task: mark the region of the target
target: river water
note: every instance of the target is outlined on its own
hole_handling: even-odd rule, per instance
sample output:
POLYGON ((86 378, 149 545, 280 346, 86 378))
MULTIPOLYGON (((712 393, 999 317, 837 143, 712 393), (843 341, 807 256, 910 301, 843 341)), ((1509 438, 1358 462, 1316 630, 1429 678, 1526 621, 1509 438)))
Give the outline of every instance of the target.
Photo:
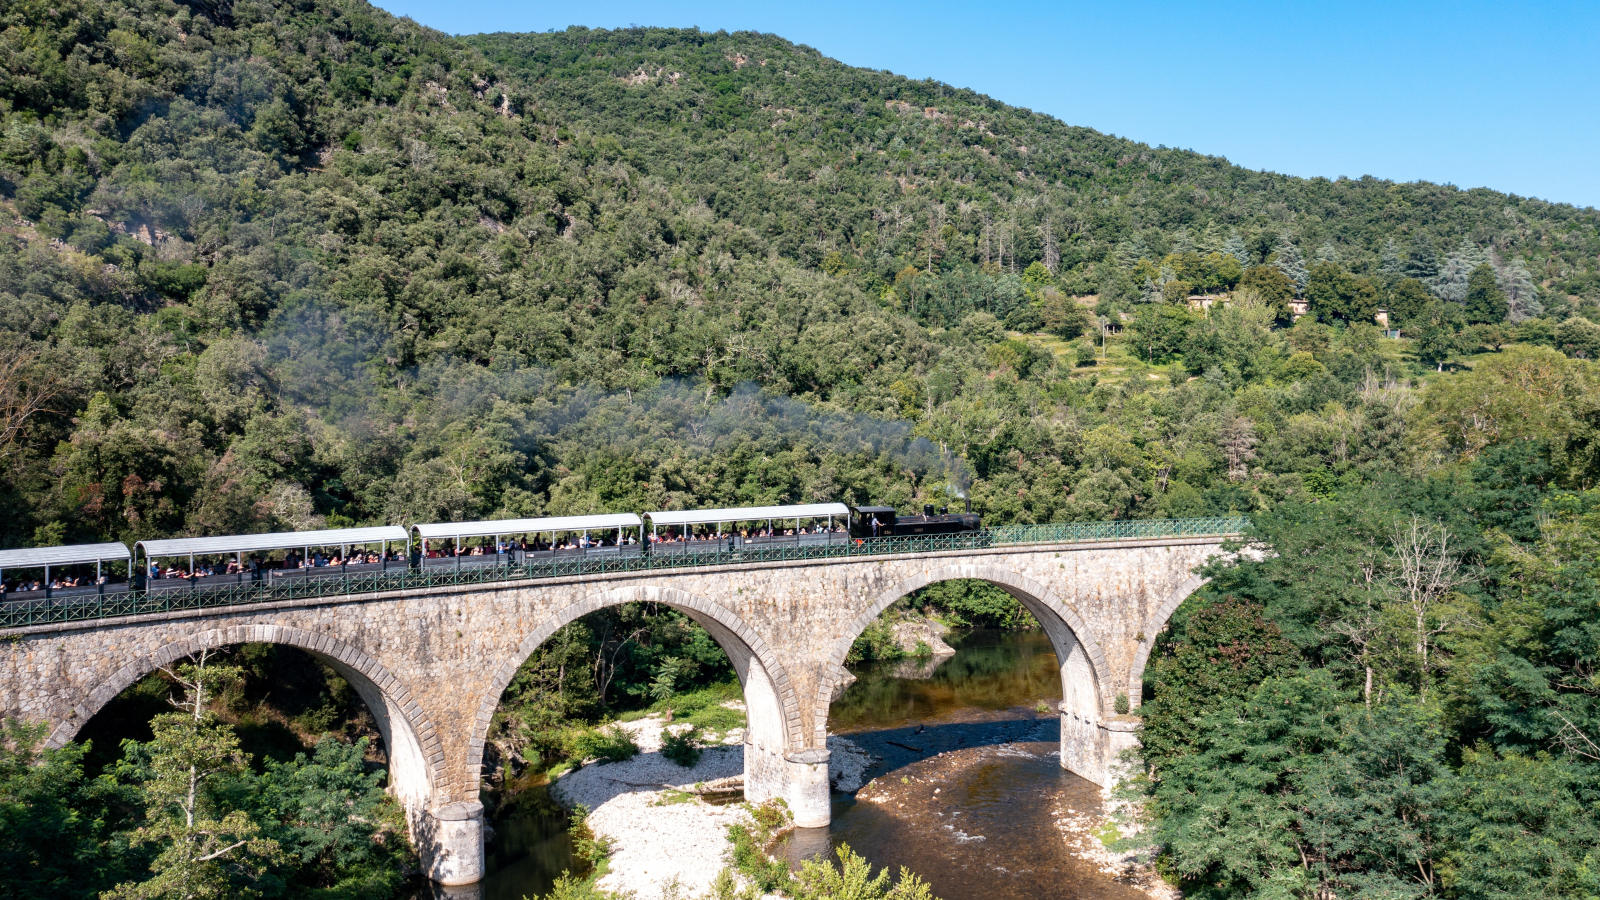
MULTIPOLYGON (((835 794, 831 827, 792 831, 776 848, 795 864, 846 843, 877 867, 906 867, 923 877, 942 900, 1034 900, 1038 898, 1082 898, 1086 900, 1144 900, 1145 895, 1070 854, 1055 821, 1059 816, 1095 814, 1100 808, 1099 788, 1059 767, 1059 679, 1055 655, 1042 632, 974 630, 950 636, 956 654, 935 662, 903 661, 857 667, 857 680, 831 708, 830 731, 851 738, 879 760, 867 774, 874 780, 856 794, 835 794)), ((556 876, 573 865, 564 815, 540 786, 520 792, 496 814, 483 900, 519 900, 549 891, 556 876)))

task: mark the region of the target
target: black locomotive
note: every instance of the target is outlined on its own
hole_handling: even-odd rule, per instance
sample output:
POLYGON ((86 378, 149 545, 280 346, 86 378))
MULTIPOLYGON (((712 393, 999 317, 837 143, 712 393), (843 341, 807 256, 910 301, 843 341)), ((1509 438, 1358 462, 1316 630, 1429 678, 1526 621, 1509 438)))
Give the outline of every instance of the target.
POLYGON ((938 508, 930 504, 923 506, 921 515, 900 515, 894 507, 858 507, 853 510, 851 533, 853 537, 863 538, 895 536, 946 534, 976 531, 982 527, 980 517, 971 511, 971 503, 969 498, 965 503, 965 512, 951 513, 948 508, 938 508))

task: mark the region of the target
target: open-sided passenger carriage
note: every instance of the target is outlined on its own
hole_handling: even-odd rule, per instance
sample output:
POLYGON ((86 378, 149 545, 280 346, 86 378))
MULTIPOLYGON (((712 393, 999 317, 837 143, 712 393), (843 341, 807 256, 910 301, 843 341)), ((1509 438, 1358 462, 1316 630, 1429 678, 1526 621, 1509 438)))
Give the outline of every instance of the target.
POLYGON ((375 526, 354 528, 228 536, 139 541, 134 548, 142 563, 137 577, 152 593, 197 587, 258 582, 278 583, 289 580, 404 569, 409 551, 409 530, 400 526, 375 526), (151 567, 172 559, 186 560, 188 576, 180 578, 151 577, 151 567), (197 564, 226 563, 231 558, 236 571, 230 574, 195 575, 197 564), (381 561, 349 563, 352 550, 369 555, 375 547, 381 561), (336 557, 325 552, 338 548, 336 557))
POLYGON ((718 550, 735 551, 748 547, 816 546, 848 543, 849 533, 833 531, 835 525, 847 525, 849 518, 849 507, 839 503, 818 504, 675 511, 656 511, 644 514, 650 522, 650 553, 654 555, 709 552, 718 550), (716 536, 710 539, 693 537, 693 530, 698 526, 711 526, 716 536), (823 533, 802 533, 807 524, 824 526, 823 533), (740 531, 759 531, 764 528, 769 535, 740 535, 740 531), (791 534, 778 534, 792 523, 791 534))
POLYGON ((639 515, 629 513, 415 525, 411 528, 418 540, 419 566, 423 568, 446 566, 461 569, 486 566, 518 564, 567 557, 633 557, 642 554, 643 524, 639 515), (445 553, 433 556, 439 549, 433 542, 442 542, 445 553), (482 553, 472 554, 474 539, 482 553), (574 545, 562 550, 557 547, 563 543, 574 545), (493 538, 487 545, 482 538, 493 538))

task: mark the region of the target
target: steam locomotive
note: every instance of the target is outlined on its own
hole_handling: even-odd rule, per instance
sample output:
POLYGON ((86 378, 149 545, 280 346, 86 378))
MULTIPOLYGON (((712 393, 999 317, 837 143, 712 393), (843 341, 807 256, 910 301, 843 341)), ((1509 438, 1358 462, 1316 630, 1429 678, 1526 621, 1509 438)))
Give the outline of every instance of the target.
POLYGON ((921 515, 900 515, 894 507, 881 506, 855 507, 852 522, 852 536, 860 538, 961 533, 981 530, 981 518, 971 512, 971 499, 965 499, 965 512, 951 513, 947 507, 936 508, 933 504, 923 505, 921 515))

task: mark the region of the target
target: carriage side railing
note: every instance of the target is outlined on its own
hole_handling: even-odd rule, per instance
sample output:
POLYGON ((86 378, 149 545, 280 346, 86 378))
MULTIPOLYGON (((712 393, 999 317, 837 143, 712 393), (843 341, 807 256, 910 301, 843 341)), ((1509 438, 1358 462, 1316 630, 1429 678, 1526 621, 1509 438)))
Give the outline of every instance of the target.
POLYGON ((115 617, 432 588, 714 566, 732 566, 774 562, 989 549, 993 547, 1189 537, 1226 537, 1241 534, 1249 523, 1245 517, 1228 517, 1000 526, 971 532, 858 539, 837 535, 826 541, 757 544, 723 540, 671 545, 671 549, 627 555, 612 553, 542 557, 531 555, 522 561, 485 563, 485 557, 459 557, 447 564, 435 559, 418 566, 344 573, 340 572, 202 585, 156 580, 136 588, 54 598, 16 598, 0 604, 0 629, 115 617))

